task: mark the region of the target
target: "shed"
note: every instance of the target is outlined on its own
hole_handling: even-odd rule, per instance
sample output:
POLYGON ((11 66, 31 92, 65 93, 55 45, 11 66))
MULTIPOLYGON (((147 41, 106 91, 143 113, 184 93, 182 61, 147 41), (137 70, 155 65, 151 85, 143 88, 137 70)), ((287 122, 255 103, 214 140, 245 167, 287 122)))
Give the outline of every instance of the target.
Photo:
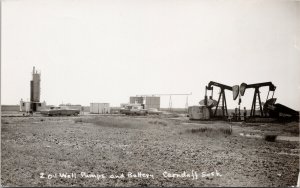
POLYGON ((110 113, 110 107, 109 103, 90 103, 90 113, 97 114, 105 114, 110 113))
POLYGON ((149 109, 150 108, 154 108, 159 110, 160 108, 160 97, 152 96, 147 96, 145 99, 145 108, 149 109))

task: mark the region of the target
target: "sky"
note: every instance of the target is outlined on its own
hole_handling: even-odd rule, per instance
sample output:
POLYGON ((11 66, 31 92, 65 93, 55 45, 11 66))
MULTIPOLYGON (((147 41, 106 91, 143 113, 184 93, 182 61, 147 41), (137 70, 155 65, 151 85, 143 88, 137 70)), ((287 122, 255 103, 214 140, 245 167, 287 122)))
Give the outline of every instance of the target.
MULTIPOLYGON (((300 111, 300 1, 278 0, 176 0, 68 0, 2 0, 1 15, 1 104, 19 104, 20 99, 30 100, 30 82, 33 65, 41 72, 41 100, 52 105, 67 103, 88 105, 92 102, 107 102, 114 106, 129 102, 129 96, 148 94, 169 94, 192 93, 188 99, 189 106, 196 105, 204 98, 205 86, 212 80, 229 86, 238 85, 244 82, 249 84, 271 81, 277 88, 274 95, 277 102, 300 111)), ((172 107, 185 107, 187 96, 172 96, 172 107)), ((242 105, 250 109, 254 90, 248 89, 242 99, 242 105)), ((238 101, 233 101, 231 91, 226 91, 228 108, 236 108, 238 101)), ((161 107, 168 107, 169 97, 165 96, 161 98, 161 107)), ((265 101, 269 89, 265 86, 261 91, 262 100, 265 101)), ((213 98, 217 99, 218 93, 216 87, 213 98)))

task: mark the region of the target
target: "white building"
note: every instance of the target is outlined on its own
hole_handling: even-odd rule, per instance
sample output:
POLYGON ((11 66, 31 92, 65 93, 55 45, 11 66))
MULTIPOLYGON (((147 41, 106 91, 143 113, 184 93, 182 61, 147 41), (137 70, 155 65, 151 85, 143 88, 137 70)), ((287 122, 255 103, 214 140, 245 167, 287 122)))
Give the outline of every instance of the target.
POLYGON ((110 107, 109 103, 90 103, 90 113, 97 114, 105 114, 110 113, 110 107))
POLYGON ((31 109, 32 111, 32 106, 35 105, 35 111, 40 111, 44 109, 46 109, 46 103, 45 101, 41 103, 42 102, 33 102, 23 101, 21 98, 20 105, 20 111, 23 112, 30 112, 31 109))

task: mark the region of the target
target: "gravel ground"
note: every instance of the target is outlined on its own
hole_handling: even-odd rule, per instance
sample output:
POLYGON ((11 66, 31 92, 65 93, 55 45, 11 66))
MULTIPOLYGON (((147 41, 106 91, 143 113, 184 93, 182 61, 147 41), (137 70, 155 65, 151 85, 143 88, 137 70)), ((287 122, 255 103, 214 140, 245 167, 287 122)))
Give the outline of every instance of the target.
POLYGON ((158 117, 151 117, 147 118, 137 117, 107 116, 84 116, 80 117, 2 117, 1 140, 2 174, 1 178, 3 186, 296 186, 299 170, 299 142, 278 141, 269 142, 262 139, 241 137, 239 132, 258 133, 276 132, 277 134, 299 136, 299 132, 291 131, 299 129, 298 123, 288 125, 289 129, 284 125, 248 124, 220 122, 190 122, 184 118, 178 118, 170 119, 158 117), (232 134, 225 134, 217 130, 221 128, 229 129, 232 125, 232 134), (194 131, 205 127, 214 129, 209 132, 194 131), (63 173, 70 177, 63 177, 63 173), (273 132, 272 126, 276 127, 273 132))

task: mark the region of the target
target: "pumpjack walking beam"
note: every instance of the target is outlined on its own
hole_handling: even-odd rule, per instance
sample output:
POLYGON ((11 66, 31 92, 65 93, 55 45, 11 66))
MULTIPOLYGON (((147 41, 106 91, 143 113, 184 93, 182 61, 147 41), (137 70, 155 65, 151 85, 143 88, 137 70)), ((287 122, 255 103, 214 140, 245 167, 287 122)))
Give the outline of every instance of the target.
POLYGON ((257 98, 258 99, 258 103, 260 112, 260 116, 263 117, 266 115, 264 114, 261 102, 261 98, 259 88, 262 87, 268 86, 269 88, 267 99, 268 99, 269 95, 269 92, 272 91, 273 93, 272 98, 273 98, 275 90, 276 90, 276 86, 271 82, 264 82, 262 83, 250 84, 242 83, 240 87, 240 92, 241 96, 244 96, 245 90, 249 88, 254 88, 254 94, 251 108, 250 115, 252 117, 256 116, 255 115, 256 109, 257 98))

